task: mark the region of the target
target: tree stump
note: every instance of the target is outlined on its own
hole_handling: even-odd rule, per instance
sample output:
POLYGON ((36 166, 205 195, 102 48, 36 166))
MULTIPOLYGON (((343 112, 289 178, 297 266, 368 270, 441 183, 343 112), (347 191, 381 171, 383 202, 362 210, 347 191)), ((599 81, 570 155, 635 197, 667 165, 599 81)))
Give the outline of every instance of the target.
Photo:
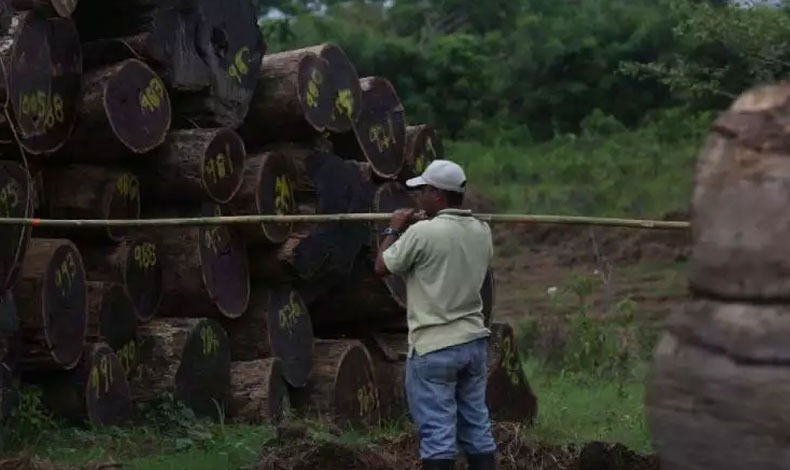
POLYGON ((162 260, 161 249, 158 242, 152 237, 138 235, 127 239, 112 247, 87 247, 82 250, 83 259, 87 274, 87 279, 94 281, 99 281, 119 284, 130 301, 132 310, 138 321, 144 322, 150 320, 157 313, 163 295, 162 280, 162 260))
POLYGON ((319 45, 305 48, 303 50, 313 52, 328 63, 334 91, 332 116, 326 128, 332 132, 339 133, 350 131, 353 123, 357 120, 360 113, 363 101, 359 78, 355 66, 340 46, 334 43, 324 43, 319 45))
POLYGON ((138 333, 140 338, 140 369, 130 382, 134 402, 153 402, 166 393, 172 393, 176 399, 182 402, 200 416, 216 417, 227 401, 230 385, 230 350, 227 336, 223 328, 215 321, 208 319, 176 318, 161 318, 140 326, 138 333))
POLYGON ((76 119, 76 103, 80 90, 82 75, 82 55, 78 32, 71 20, 64 18, 45 18, 33 12, 23 12, 14 16, 9 33, 0 39, 0 48, 7 75, 8 94, 6 99, 10 98, 10 119, 21 145, 31 154, 49 153, 60 149, 71 133, 76 119))
POLYGON ((489 339, 488 360, 487 405, 494 420, 501 421, 521 422, 532 425, 538 410, 536 397, 524 372, 513 329, 508 323, 493 323, 490 328, 492 333, 489 339))
MULTIPOLYGON (((294 197, 294 172, 286 154, 278 151, 273 151, 254 155, 248 158, 241 189, 229 205, 230 211, 237 215, 287 215, 296 213, 296 203, 294 197)), ((250 244, 263 241, 269 243, 283 243, 291 233, 294 224, 289 223, 263 222, 258 225, 251 225, 239 226, 245 240, 250 244)))
POLYGON ((104 343, 117 353, 118 359, 127 378, 137 369, 137 351, 138 347, 137 334, 137 327, 138 323, 133 304, 121 284, 106 282, 87 281, 87 304, 88 322, 87 337, 88 341, 104 343))
POLYGON ((783 201, 790 196, 790 164, 786 158, 790 154, 789 131, 780 115, 789 109, 790 83, 760 87, 746 92, 734 102, 730 108, 717 119, 697 162, 695 187, 692 200, 691 229, 693 246, 689 276, 691 288, 698 293, 730 300, 790 300, 790 253, 785 242, 785 228, 790 222, 790 215, 786 213, 783 201))
POLYGON ((753 305, 745 303, 725 303, 709 300, 697 300, 691 302, 667 320, 667 330, 657 346, 645 393, 646 416, 655 448, 660 457, 662 469, 778 469, 786 467, 787 449, 776 437, 790 422, 790 409, 782 397, 790 387, 786 366, 790 357, 784 338, 790 329, 790 311, 786 305, 753 305))
MULTIPOLYGON (((69 165, 62 167, 48 167, 43 170, 41 180, 44 195, 43 212, 56 219, 137 219, 140 215, 140 198, 139 181, 136 175, 126 170, 101 166, 83 165, 69 165)), ((78 239, 95 242, 119 242, 129 235, 129 227, 106 227, 95 229, 85 229, 36 228, 36 235, 78 239)))
POLYGON ((442 139, 433 126, 425 124, 413 126, 405 126, 405 139, 404 160, 399 179, 404 182, 408 179, 420 175, 431 162, 436 159, 444 158, 444 152, 442 139))
POLYGON ((282 366, 280 360, 276 358, 269 358, 259 360, 231 363, 231 378, 229 408, 229 415, 234 422, 253 424, 277 424, 281 422, 285 413, 290 409, 290 403, 288 387, 282 377, 282 366))
POLYGON ((44 239, 32 238, 24 259, 20 277, 14 289, 14 296, 17 302, 22 336, 22 350, 21 366, 27 370, 58 369, 73 369, 77 364, 81 355, 87 327, 85 272, 79 250, 69 241, 62 239, 44 239))
MULTIPOLYGON (((33 216, 34 196, 31 177, 23 165, 12 161, 0 160, 0 216, 12 218, 28 218, 33 216)), ((11 289, 16 282, 31 235, 31 226, 3 225, 0 229, 0 285, 4 290, 11 289)))
POLYGON ((249 112, 240 131, 249 145, 258 146, 267 142, 308 139, 323 132, 332 121, 332 117, 335 94, 329 63, 308 50, 302 49, 266 55, 261 62, 256 86, 249 112))
POLYGON ((171 106, 169 93, 162 80, 148 65, 137 59, 128 59, 121 62, 87 73, 84 80, 83 90, 78 103, 78 122, 71 137, 63 148, 63 158, 75 161, 106 161, 151 151, 163 143, 171 124, 171 106))
MULTIPOLYGON (((163 257, 163 297, 159 311, 161 316, 186 317, 219 317, 238 318, 247 310, 250 294, 250 280, 246 246, 232 226, 210 226, 169 228, 159 231, 160 246, 163 257)), ((211 211, 204 207, 203 215, 212 215, 211 211)))
POLYGON ((253 289, 249 307, 242 317, 224 322, 230 340, 231 356, 234 361, 249 361, 273 356, 279 358, 283 367, 282 374, 287 383, 294 387, 303 387, 309 378, 312 367, 313 347, 313 331, 308 310, 297 291, 287 286, 277 286, 267 289, 253 289))
POLYGON ((180 203, 199 203, 206 202, 227 203, 235 196, 241 187, 245 170, 246 151, 244 142, 233 130, 225 128, 174 130, 168 134, 164 144, 152 153, 145 169, 149 176, 145 189, 152 201, 180 203))
POLYGON ((121 361, 111 347, 103 343, 87 345, 78 366, 72 370, 51 375, 44 384, 44 395, 42 400, 55 415, 72 422, 88 423, 93 426, 115 426, 124 424, 131 420, 134 411, 128 382, 121 361))
POLYGON ((75 10, 79 0, 7 0, 7 3, 13 5, 14 10, 34 10, 48 15, 53 13, 65 18, 69 18, 75 10))
POLYGON ((295 407, 307 411, 315 411, 333 418, 339 425, 366 426, 377 424, 380 418, 379 401, 371 358, 366 348, 358 341, 316 340, 314 346, 312 378, 305 388, 293 390, 292 400, 295 407))
POLYGON ((390 179, 397 177, 403 167, 405 140, 405 125, 404 108, 393 86, 387 79, 380 77, 366 77, 359 80, 362 91, 362 107, 353 131, 333 136, 332 141, 336 153, 346 158, 370 162, 372 170, 379 178, 390 179))

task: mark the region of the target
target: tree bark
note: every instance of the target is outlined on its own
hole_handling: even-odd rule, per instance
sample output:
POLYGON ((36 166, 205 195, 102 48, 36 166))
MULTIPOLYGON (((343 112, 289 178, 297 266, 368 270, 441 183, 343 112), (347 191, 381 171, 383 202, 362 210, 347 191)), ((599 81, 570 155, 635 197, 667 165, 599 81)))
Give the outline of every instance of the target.
POLYGON ((56 369, 70 369, 76 366, 80 358, 87 328, 86 295, 85 273, 80 253, 70 241, 63 239, 45 239, 33 238, 24 259, 20 277, 14 289, 14 296, 17 302, 23 345, 22 367, 27 370, 56 369))
POLYGON ((231 356, 234 361, 248 361, 270 357, 277 357, 282 363, 284 380, 293 387, 301 387, 305 385, 312 369, 313 345, 313 331, 308 310, 297 291, 287 286, 277 286, 268 289, 260 288, 253 290, 249 307, 242 317, 223 322, 230 338, 231 356))
POLYGON ((226 406, 230 387, 230 350, 227 335, 219 323, 209 319, 161 318, 140 326, 140 369, 130 382, 134 402, 151 402, 169 392, 200 416, 218 417, 218 411, 226 406))
POLYGON ((104 343, 88 344, 76 369, 52 374, 43 384, 44 393, 43 401, 55 415, 72 422, 86 423, 95 426, 117 426, 129 422, 133 416, 133 406, 128 382, 120 360, 111 347, 104 343))
POLYGON ((128 59, 121 62, 86 73, 83 90, 78 103, 78 123, 71 137, 62 150, 61 160, 82 161, 106 161, 149 152, 163 143, 171 124, 171 105, 169 93, 162 80, 148 65, 137 59, 128 59))
POLYGON ((336 92, 333 86, 332 73, 329 63, 312 52, 305 49, 300 49, 268 55, 263 58, 258 75, 258 80, 249 113, 240 131, 249 145, 259 146, 268 142, 310 139, 323 132, 331 121, 336 92))
POLYGON ((380 416, 379 401, 372 363, 369 353, 361 342, 354 340, 348 341, 316 340, 314 347, 312 378, 305 388, 293 390, 293 399, 294 407, 308 411, 315 411, 333 418, 340 425, 364 426, 374 425, 379 422, 380 416))
POLYGON ((163 145, 156 149, 147 159, 144 170, 147 174, 145 193, 158 202, 189 203, 215 202, 221 204, 229 202, 240 189, 245 168, 246 151, 245 144, 233 130, 226 128, 176 130, 169 132, 163 145))
POLYGON ((153 237, 136 235, 110 247, 86 247, 81 249, 88 280, 120 284, 126 296, 130 299, 132 310, 138 321, 143 322, 150 320, 157 312, 162 299, 163 292, 162 283, 162 262, 161 247, 153 237))
POLYGON ((404 160, 399 179, 404 182, 408 179, 420 175, 424 170, 433 160, 444 158, 444 152, 443 143, 441 138, 432 125, 422 124, 414 126, 405 126, 405 139, 404 160))
MULTIPOLYGON (((34 196, 31 177, 23 165, 12 161, 0 160, 0 216, 7 217, 29 218, 33 216, 34 196)), ((32 229, 28 226, 4 225, 0 227, 0 283, 4 290, 11 289, 18 278, 22 262, 29 243, 32 229)))
POLYGON ((33 12, 15 14, 8 36, 0 38, 0 49, 7 74, 8 94, 11 111, 9 115, 21 145, 31 154, 51 153, 60 149, 72 133, 76 118, 76 107, 82 80, 82 54, 79 35, 73 22, 66 18, 45 18, 33 12))
POLYGON ((334 43, 324 43, 319 45, 309 47, 299 50, 313 52, 328 63, 331 72, 332 84, 334 90, 332 114, 331 119, 327 125, 327 129, 336 133, 351 131, 353 123, 357 121, 360 114, 363 101, 359 78, 355 66, 340 46, 334 43))
MULTIPOLYGON (((163 297, 159 311, 160 316, 189 317, 238 318, 247 310, 250 294, 250 280, 246 246, 232 226, 201 226, 172 228, 159 230, 158 235, 163 257, 163 297)), ((206 206, 203 215, 211 215, 206 206)))
POLYGON ((397 177, 403 166, 405 142, 405 125, 404 108, 393 86, 387 79, 380 77, 366 77, 359 80, 362 91, 362 106, 353 131, 333 136, 332 140, 335 151, 344 157, 369 162, 374 173, 380 178, 392 179, 397 177))
POLYGON ((790 425, 790 408, 784 398, 790 388, 790 377, 787 373, 790 355, 785 338, 790 330, 790 311, 786 305, 754 305, 746 303, 723 303, 711 300, 694 300, 667 319, 666 330, 655 351, 654 360, 646 385, 645 400, 647 422, 663 468, 672 469, 779 469, 785 467, 787 451, 778 435, 790 425))
POLYGON ((530 385, 522 366, 521 358, 512 326, 507 323, 493 323, 490 327, 492 334, 489 339, 488 356, 487 404, 493 418, 499 421, 522 422, 531 425, 538 411, 537 399, 530 385))
MULTIPOLYGON (((139 181, 136 175, 128 171, 117 168, 87 165, 69 165, 61 167, 57 166, 43 168, 41 179, 44 197, 42 211, 52 218, 61 219, 137 219, 140 215, 140 198, 139 181)), ((87 229, 36 228, 34 234, 53 238, 58 237, 104 243, 120 242, 130 234, 129 229, 125 227, 107 227, 93 230, 87 229)))
POLYGON ((280 423, 285 413, 290 407, 290 402, 288 388, 282 377, 282 364, 278 358, 269 358, 251 361, 231 363, 231 378, 229 406, 229 415, 234 422, 259 425, 264 424, 272 425, 280 423))
POLYGON ((4 4, 12 5, 14 10, 22 11, 23 10, 33 10, 48 15, 56 14, 65 18, 69 18, 75 10, 79 0, 6 0, 4 4))
POLYGON ((99 342, 104 343, 112 349, 117 355, 125 376, 129 376, 137 369, 137 327, 138 323, 133 304, 126 294, 122 285, 108 282, 87 281, 87 305, 88 321, 87 338, 89 342, 99 342))

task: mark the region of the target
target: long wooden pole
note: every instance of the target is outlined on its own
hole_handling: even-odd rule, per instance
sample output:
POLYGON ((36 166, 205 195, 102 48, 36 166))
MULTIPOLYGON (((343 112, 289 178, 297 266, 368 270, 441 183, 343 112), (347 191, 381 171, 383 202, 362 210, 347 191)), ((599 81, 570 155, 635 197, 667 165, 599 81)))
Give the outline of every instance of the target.
MULTIPOLYGON (((37 227, 58 227, 81 228, 112 227, 122 226, 131 227, 203 226, 207 225, 250 224, 265 222, 315 222, 319 223, 345 221, 374 222, 388 221, 392 215, 385 213, 342 213, 338 214, 290 215, 256 215, 201 217, 142 219, 114 219, 110 220, 92 219, 50 219, 28 218, 0 218, 0 225, 27 225, 37 227)), ((492 214, 480 213, 473 215, 478 219, 492 223, 521 224, 553 224, 622 227, 631 228, 674 230, 683 230, 691 227, 688 221, 666 221, 578 216, 509 214, 492 214)))

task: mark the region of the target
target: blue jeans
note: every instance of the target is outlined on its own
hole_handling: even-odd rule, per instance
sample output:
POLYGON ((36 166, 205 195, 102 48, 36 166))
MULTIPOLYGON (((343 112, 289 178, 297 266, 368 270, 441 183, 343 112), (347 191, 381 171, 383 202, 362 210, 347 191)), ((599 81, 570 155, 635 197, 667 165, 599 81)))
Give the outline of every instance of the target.
POLYGON ((488 338, 481 338, 471 342, 446 348, 420 356, 415 353, 407 360, 405 384, 410 415, 418 428, 420 437, 420 459, 454 459, 456 454, 456 443, 465 454, 478 454, 494 452, 496 448, 486 402, 487 370, 487 350, 488 338))

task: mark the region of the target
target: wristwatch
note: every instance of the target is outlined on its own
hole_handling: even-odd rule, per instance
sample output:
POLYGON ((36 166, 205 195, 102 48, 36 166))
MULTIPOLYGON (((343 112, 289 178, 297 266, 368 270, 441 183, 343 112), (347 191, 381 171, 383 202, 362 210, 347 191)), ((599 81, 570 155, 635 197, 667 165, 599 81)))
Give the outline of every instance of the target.
POLYGON ((393 227, 388 227, 386 228, 380 232, 381 235, 386 237, 391 235, 396 237, 396 238, 400 236, 401 232, 392 228, 393 227))

